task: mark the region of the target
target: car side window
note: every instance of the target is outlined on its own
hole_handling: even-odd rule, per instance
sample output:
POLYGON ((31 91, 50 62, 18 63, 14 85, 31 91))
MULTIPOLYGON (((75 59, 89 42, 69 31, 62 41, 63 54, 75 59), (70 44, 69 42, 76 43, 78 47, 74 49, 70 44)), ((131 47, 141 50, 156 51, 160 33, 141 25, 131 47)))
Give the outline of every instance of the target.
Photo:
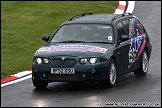
POLYGON ((122 39, 121 38, 121 35, 124 35, 125 34, 123 24, 120 22, 118 22, 117 25, 118 36, 118 40, 122 39))
POLYGON ((144 27, 141 23, 139 19, 137 18, 133 18, 135 17, 131 18, 130 19, 129 31, 129 35, 132 37, 140 36, 144 34, 147 35, 147 33, 144 27))
POLYGON ((125 31, 126 35, 129 35, 129 25, 130 21, 127 19, 126 19, 122 21, 125 31))
POLYGON ((125 35, 129 36, 129 20, 127 19, 123 19, 125 20, 118 21, 117 24, 118 37, 118 41, 121 41, 121 35, 125 35))

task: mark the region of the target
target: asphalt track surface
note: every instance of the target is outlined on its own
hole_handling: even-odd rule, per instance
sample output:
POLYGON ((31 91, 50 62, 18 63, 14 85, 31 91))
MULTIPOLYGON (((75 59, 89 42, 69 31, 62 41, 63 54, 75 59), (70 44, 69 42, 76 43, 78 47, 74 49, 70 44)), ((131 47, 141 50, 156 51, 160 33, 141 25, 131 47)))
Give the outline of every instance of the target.
POLYGON ((30 78, 23 81, 12 84, 7 86, 1 87, 1 107, 98 107, 123 106, 151 106, 149 107, 157 106, 157 107, 161 106, 161 1, 136 1, 134 10, 133 14, 139 18, 145 27, 150 37, 153 49, 150 60, 150 64, 148 74, 144 77, 135 77, 133 73, 128 74, 119 78, 115 87, 111 88, 105 88, 107 89, 102 88, 98 82, 94 83, 85 83, 77 84, 79 83, 58 82, 50 83, 46 90, 38 90, 34 87, 30 78))

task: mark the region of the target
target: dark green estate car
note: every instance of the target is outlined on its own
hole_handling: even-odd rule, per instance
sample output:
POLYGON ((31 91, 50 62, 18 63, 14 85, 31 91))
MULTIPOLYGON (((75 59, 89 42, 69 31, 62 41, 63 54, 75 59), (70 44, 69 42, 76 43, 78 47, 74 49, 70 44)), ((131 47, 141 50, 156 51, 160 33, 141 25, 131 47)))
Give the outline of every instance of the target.
POLYGON ((47 43, 36 51, 33 58, 32 69, 32 77, 33 85, 37 88, 46 88, 49 82, 59 82, 94 81, 100 81, 104 87, 109 87, 114 86, 118 77, 133 71, 136 76, 144 76, 147 74, 149 65, 149 59, 151 54, 152 48, 149 37, 144 27, 138 18, 130 13, 126 13, 118 15, 112 14, 101 14, 83 13, 72 17, 61 25, 51 37, 46 35, 42 35, 42 40, 46 41, 47 43))

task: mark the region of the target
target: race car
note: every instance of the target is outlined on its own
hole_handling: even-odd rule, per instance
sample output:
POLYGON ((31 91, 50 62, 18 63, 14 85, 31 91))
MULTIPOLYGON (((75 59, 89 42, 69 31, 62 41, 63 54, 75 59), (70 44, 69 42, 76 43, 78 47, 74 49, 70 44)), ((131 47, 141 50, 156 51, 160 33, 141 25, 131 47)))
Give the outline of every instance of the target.
POLYGON ((117 14, 102 14, 84 13, 73 16, 62 24, 60 26, 52 36, 44 35, 42 36, 42 40, 46 41, 47 43, 36 51, 33 58, 32 65, 32 81, 34 86, 40 89, 48 87, 48 83, 55 82, 71 82, 94 81, 99 81, 103 87, 113 87, 116 83, 117 78, 128 73, 133 72, 137 76, 144 76, 147 74, 149 66, 149 60, 151 55, 152 47, 149 36, 144 27, 140 21, 137 17, 129 13, 117 14))

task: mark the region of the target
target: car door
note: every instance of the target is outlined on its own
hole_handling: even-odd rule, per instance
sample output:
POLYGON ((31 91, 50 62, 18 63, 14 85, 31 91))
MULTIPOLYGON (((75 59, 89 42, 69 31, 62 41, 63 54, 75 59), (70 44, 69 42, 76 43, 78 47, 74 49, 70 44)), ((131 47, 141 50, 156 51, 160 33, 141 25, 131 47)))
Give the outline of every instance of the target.
POLYGON ((117 33, 118 37, 116 50, 117 56, 117 62, 119 63, 117 63, 119 75, 120 74, 128 72, 129 54, 128 56, 129 53, 130 45, 130 40, 131 42, 130 38, 129 38, 126 40, 122 40, 121 36, 124 35, 128 36, 129 37, 129 21, 130 23, 129 19, 124 19, 117 22, 117 33))
POLYGON ((143 50, 146 43, 145 36, 147 36, 147 31, 146 33, 142 25, 139 20, 139 19, 132 17, 134 18, 130 18, 130 29, 129 34, 131 37, 131 45, 129 51, 129 66, 131 70, 132 68, 132 70, 137 67, 139 66, 140 62, 140 56, 143 50))

